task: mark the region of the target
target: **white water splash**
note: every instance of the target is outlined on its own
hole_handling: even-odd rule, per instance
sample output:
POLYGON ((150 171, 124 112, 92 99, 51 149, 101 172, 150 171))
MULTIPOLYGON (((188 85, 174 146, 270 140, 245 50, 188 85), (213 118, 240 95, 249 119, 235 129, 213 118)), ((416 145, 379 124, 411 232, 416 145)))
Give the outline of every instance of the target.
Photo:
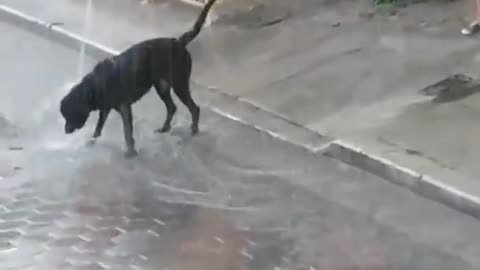
POLYGON ((57 89, 54 93, 47 96, 40 101, 39 102, 38 108, 33 116, 33 125, 45 125, 45 121, 50 120, 55 120, 52 122, 59 122, 61 117, 58 110, 61 99, 64 97, 77 82, 75 81, 67 81, 57 89))

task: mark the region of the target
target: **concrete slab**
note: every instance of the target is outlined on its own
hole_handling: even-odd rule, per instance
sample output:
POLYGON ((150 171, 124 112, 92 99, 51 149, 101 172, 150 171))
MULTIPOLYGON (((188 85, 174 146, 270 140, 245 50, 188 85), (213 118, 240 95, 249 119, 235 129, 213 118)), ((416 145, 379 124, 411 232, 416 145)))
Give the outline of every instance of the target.
MULTIPOLYGON (((319 184, 318 175, 330 175, 329 170, 331 170, 332 163, 328 163, 327 165, 323 166, 319 166, 318 161, 313 162, 312 168, 315 168, 311 176, 303 178, 302 176, 299 176, 297 171, 299 167, 302 173, 309 172, 310 168, 306 168, 301 166, 305 166, 306 160, 299 158, 293 158, 292 154, 292 150, 288 149, 285 153, 280 151, 286 150, 285 148, 277 146, 273 146, 268 144, 265 144, 262 140, 262 143, 255 142, 255 140, 246 140, 249 142, 245 145, 248 145, 252 148, 249 148, 243 144, 238 147, 243 150, 250 149, 248 152, 248 156, 250 159, 252 151, 259 152, 267 154, 266 155, 265 161, 261 161, 262 159, 251 160, 252 163, 246 165, 241 163, 246 161, 244 160, 249 160, 244 156, 240 155, 233 158, 229 156, 233 153, 236 155, 239 153, 243 153, 239 149, 232 150, 230 147, 233 145, 241 139, 245 139, 246 135, 241 131, 235 127, 223 126, 223 124, 218 125, 218 126, 207 124, 207 127, 217 130, 223 130, 221 131, 227 130, 239 137, 233 137, 232 142, 228 141, 223 143, 219 143, 215 140, 221 140, 217 138, 212 140, 210 145, 221 145, 222 150, 226 144, 227 145, 227 152, 230 151, 229 154, 222 153, 218 154, 218 153, 210 149, 209 148, 207 152, 211 153, 216 157, 220 156, 223 159, 228 161, 227 163, 233 162, 234 166, 227 167, 229 168, 233 167, 233 171, 236 172, 240 171, 247 174, 249 179, 254 175, 260 175, 265 176, 265 171, 270 171, 263 166, 269 166, 274 162, 275 164, 281 164, 279 169, 279 167, 273 168, 274 174, 281 174, 281 179, 288 178, 284 175, 287 174, 287 175, 293 171, 295 171, 295 179, 290 180, 286 182, 294 182, 303 186, 310 190, 315 190, 315 192, 326 192, 326 194, 330 194, 327 200, 332 200, 331 198, 336 201, 343 206, 345 206, 350 209, 356 209, 353 211, 358 211, 366 215, 368 220, 373 216, 375 221, 379 219, 381 220, 390 226, 392 226, 399 230, 403 234, 409 235, 414 234, 413 239, 420 239, 425 242, 432 243, 432 245, 436 247, 440 246, 443 251, 443 247, 450 252, 458 252, 459 249, 458 246, 461 246, 462 248, 460 248, 461 252, 465 251, 465 253, 462 253, 462 258, 468 258, 467 261, 475 266, 476 266, 476 262, 475 258, 477 258, 475 250, 477 249, 469 247, 470 244, 465 244, 462 233, 465 233, 464 239, 472 240, 471 236, 475 234, 471 231, 472 233, 468 234, 468 236, 466 232, 470 232, 468 228, 464 227, 464 219, 457 216, 451 216, 446 219, 445 217, 449 215, 444 212, 444 207, 438 206, 443 210, 435 210, 431 208, 425 206, 425 209, 422 205, 422 203, 417 200, 412 199, 414 198, 418 198, 408 192, 402 191, 402 194, 408 194, 413 197, 408 197, 403 198, 397 197, 396 193, 390 193, 383 189, 384 186, 395 188, 397 191, 397 187, 391 186, 387 183, 382 183, 381 181, 370 184, 367 184, 363 181, 361 185, 362 186, 361 190, 357 190, 359 187, 359 185, 354 185, 355 187, 353 188, 351 183, 345 184, 346 185, 341 184, 338 177, 333 177, 331 183, 327 184, 321 186, 321 188, 317 185, 319 184), (286 173, 285 168, 285 164, 292 164, 291 170, 286 173), (371 194, 382 194, 382 199, 378 199, 371 194), (280 163, 275 163, 276 158, 272 161, 272 157, 282 157, 278 162, 280 163), (276 152, 272 156, 270 151, 274 149, 281 152, 280 153, 276 152), (404 205, 400 205, 397 203, 395 203, 399 201, 406 202, 409 202, 404 205), (420 231, 423 233, 429 232, 423 236, 415 234, 420 231), (266 149, 258 149, 258 145, 265 145, 266 149), (293 159, 299 162, 297 163, 291 163, 293 159), (382 209, 378 210, 378 205, 382 205, 382 209), (454 236, 455 238, 454 240, 449 236, 454 236), (462 238, 461 240, 455 239, 458 237, 462 238), (466 251, 463 249, 467 245, 466 251), (372 212, 377 213, 372 215, 371 214, 372 212), (435 231, 432 231, 432 228, 435 228, 435 231), (446 234, 448 239, 444 238, 446 234), (390 207, 394 207, 393 211, 390 207), (429 215, 424 214, 429 212, 429 215), (240 164, 242 166, 237 166, 240 164), (330 197, 330 195, 333 196, 334 197, 330 197), (336 193, 339 192, 340 194, 336 193), (365 199, 368 198, 368 200, 365 199)), ((138 255, 137 251, 139 250, 140 254, 144 250, 146 250, 145 245, 150 245, 147 240, 147 244, 143 241, 138 240, 140 247, 134 251, 125 251, 120 248, 114 248, 113 254, 117 254, 118 255, 117 251, 120 250, 119 252, 125 255, 115 257, 128 257, 128 258, 124 259, 129 262, 134 266, 138 266, 138 260, 144 260, 145 257, 150 258, 142 253, 142 255, 138 255), (128 255, 132 255, 129 258, 128 255)), ((103 156, 104 152, 97 152, 98 156, 96 156, 102 160, 101 164, 105 164, 100 166, 104 168, 102 169, 94 170, 100 172, 104 178, 110 179, 111 177, 116 179, 118 178, 122 178, 117 175, 131 175, 126 172, 113 172, 114 176, 109 176, 112 174, 111 169, 112 168, 111 164, 106 164, 102 163, 104 159, 108 160, 112 160, 112 156, 107 157, 103 156)), ((460 267, 463 269, 467 266, 461 265, 455 265, 451 266, 444 263, 443 258, 438 260, 433 260, 433 262, 429 262, 424 265, 425 262, 421 262, 418 269, 427 269, 434 264, 437 270, 439 268, 435 265, 439 262, 441 262, 442 266, 446 265, 451 268, 452 267, 460 267)), ((78 260, 77 255, 66 255, 62 257, 61 254, 60 258, 68 258, 67 262, 67 266, 72 266, 78 264, 78 260), (71 257, 75 258, 73 259, 73 265, 71 257)), ((40 156, 44 154, 41 149, 36 153, 35 159, 30 156, 26 158, 30 164, 36 164, 40 158, 40 156), (27 158, 32 158, 31 160, 27 158)), ((387 99, 389 101, 394 104, 404 104, 405 100, 414 99, 418 97, 407 96, 407 98, 401 99, 387 99)), ((97 191, 96 195, 88 197, 88 201, 93 201, 97 202, 100 201, 99 205, 104 202, 97 197, 101 198, 105 196, 104 194, 99 194, 97 191)), ((417 265, 415 265, 416 259, 407 254, 406 257, 398 256, 403 258, 402 261, 409 261, 404 258, 414 258, 410 261, 414 261, 414 263, 404 267, 416 269, 417 265)), ((131 192, 137 194, 134 188, 132 192, 132 189, 127 188, 126 187, 126 191, 120 195, 113 195, 114 202, 119 202, 114 198, 122 198, 123 194, 131 192)), ((36 170, 42 178, 46 178, 50 179, 49 174, 43 172, 39 169, 38 162, 35 166, 36 170)), ((88 177, 92 166, 94 167, 97 165, 88 165, 88 161, 86 166, 89 169, 80 169, 81 172, 86 173, 88 177)), ((205 205, 205 202, 201 202, 203 206, 209 209, 214 208, 215 210, 218 208, 218 201, 215 201, 216 204, 212 205, 217 207, 214 207, 210 204, 205 205)), ((322 261, 327 261, 331 260, 336 261, 332 258, 338 255, 337 250, 334 250, 335 256, 332 257, 329 255, 320 258, 326 258, 322 261)), ((110 142, 115 142, 115 144, 119 144, 121 141, 120 137, 116 138, 112 137, 108 139, 112 141, 110 142)), ((62 192, 66 189, 61 188, 59 189, 64 190, 54 194, 56 196, 62 197, 69 193, 62 192)), ((166 187, 166 188, 171 191, 172 189, 168 181, 165 187, 165 182, 161 184, 162 189, 166 187)), ((137 235, 132 238, 139 239, 145 238, 145 234, 139 233, 141 234, 133 234, 137 235)), ((152 204, 144 204, 143 211, 145 212, 149 212, 148 208, 152 206, 152 204)), ((315 202, 315 207, 311 205, 304 204, 304 209, 309 209, 314 208, 318 205, 315 202)), ((144 149, 146 149, 147 156, 153 154, 148 151, 152 147, 146 145, 144 149)), ((52 150, 51 147, 54 149, 58 149, 59 146, 55 144, 50 144, 50 148, 49 151, 52 150)), ((391 261, 394 262, 387 265, 396 265, 397 258, 392 257, 391 261)), ((223 176, 220 176, 213 174, 217 177, 224 178, 228 178, 232 176, 228 173, 226 177, 221 174, 218 174, 223 176)), ((114 179, 111 185, 116 186, 124 184, 125 182, 120 183, 113 183, 113 182, 118 181, 114 179)), ((198 192, 203 192, 194 189, 188 186, 190 192, 193 189, 194 196, 198 192)), ((159 184, 149 184, 147 183, 143 186, 146 186, 146 189, 151 189, 150 186, 152 185, 154 186, 159 184)), ((44 191, 45 189, 41 184, 37 187, 36 185, 35 190, 39 189, 44 191)), ((176 143, 178 139, 180 142, 185 138, 181 135, 177 139, 173 139, 176 143)), ((147 169, 141 167, 140 171, 143 171, 149 175, 151 175, 147 169)), ((316 266, 323 267, 326 265, 310 263, 305 263, 308 264, 314 265, 316 266)), ((367 268, 371 268, 378 265, 374 263, 372 264, 368 264, 367 268)), ((350 224, 353 222, 344 220, 340 223, 345 224, 350 224)), ((146 176, 141 174, 134 177, 143 178, 149 178, 146 176)), ((320 248, 311 248, 311 246, 308 246, 310 250, 323 250, 320 248)), ((395 251, 391 253, 400 254, 406 254, 401 251, 395 251)), ((388 106, 388 104, 380 103, 377 108, 383 106, 388 106)), ((275 223, 276 220, 272 221, 267 219, 267 223, 270 224, 275 223)), ((231 210, 230 208, 224 209, 226 207, 219 207, 227 212, 231 210)), ((453 260, 448 257, 449 262, 457 263, 457 261, 453 260)), ((197 177, 197 171, 189 173, 197 177)), ((322 238, 316 238, 315 243, 319 243, 316 241, 324 241, 319 239, 324 239, 322 238)), ((213 159, 209 161, 214 164, 218 161, 213 159)), ((432 202, 426 201, 422 199, 419 199, 423 202, 427 202, 432 205, 432 202)), ((351 179, 364 179, 359 177, 355 176, 351 179)), ((341 170, 346 168, 341 165, 338 165, 341 170)), ((93 267, 99 267, 97 266, 103 267, 103 263, 97 264, 99 265, 93 267)), ((319 258, 319 254, 314 254, 313 257, 319 258)), ((155 108, 158 106, 152 104, 150 108, 155 108)), ((154 154, 155 160, 158 158, 158 154, 154 154)), ((70 190, 71 192, 73 189, 73 193, 77 193, 75 188, 70 190)), ((50 198, 51 194, 47 192, 47 198, 50 198)), ((27 222, 31 222, 30 217, 25 220, 27 222)), ((202 146, 198 145, 201 149, 205 149, 203 144, 202 146)), ((374 144, 374 149, 380 145, 378 144, 374 144)), ((62 174, 60 178, 65 179, 65 175, 62 174)), ((158 249, 153 249, 157 255, 158 253, 158 249)), ((205 153, 201 151, 201 156, 205 156, 205 153)), ((418 249, 413 249, 409 246, 408 250, 416 250, 418 249)), ((85 249, 75 249, 78 250, 84 250, 79 253, 85 252, 85 249)), ((113 149, 109 144, 106 148, 113 149)), ((173 147, 167 147, 170 152, 173 147)), ((354 229, 348 228, 346 231, 351 231, 354 229)), ((314 226, 317 228, 321 225, 317 224, 314 226)), ((352 246, 350 239, 348 246, 352 246)), ((365 261, 365 257, 361 257, 361 260, 365 261)), ((360 172, 361 175, 367 175, 363 172, 360 172)), ((97 205, 93 208, 102 208, 97 205)), ((343 229, 341 235, 344 235, 345 232, 343 229)), ((125 238, 129 239, 133 236, 128 236, 125 238)), ((148 126, 148 121, 145 121, 146 126, 148 126)), ((144 136, 142 131, 139 136, 144 136)), ((28 183, 26 187, 32 187, 28 183)), ((301 225, 303 231, 305 225, 301 225)), ((176 186, 173 190, 178 191, 176 186)), ((91 189, 88 188, 86 189, 90 191, 95 189, 91 189)), ((133 196, 128 195, 126 197, 130 198, 133 196)), ((165 169, 168 171, 169 167, 161 169, 165 169)), ((325 211, 329 212, 332 211, 328 209, 325 211)), ((333 265, 338 266, 336 263, 332 263, 333 265)), ((142 109, 148 107, 141 106, 142 109)), ((162 202, 166 199, 162 198, 161 200, 162 202)), ((472 224, 472 229, 476 226, 472 224)), ((13 232, 13 234, 18 235, 18 233, 13 232)), ((302 256, 307 256, 308 259, 309 256, 303 254, 302 256)), ((357 225, 355 228, 362 227, 357 225)), ((236 54, 237 57, 242 54, 236 54)), ((117 120, 117 129, 119 124, 117 120)), ((154 234, 159 234, 158 232, 154 232, 154 234)), ((89 258, 88 260, 92 261, 93 259, 89 258)), ((115 258, 121 261, 121 258, 115 258)), ((97 161, 90 160, 94 163, 97 161)), ((87 239, 82 235, 83 236, 79 238, 83 238, 87 239)), ((207 119, 215 119, 213 117, 207 119)), ((209 176, 213 176, 210 172, 209 176)), ((198 200, 194 202, 198 204, 198 200)), ((433 256, 433 258, 437 258, 437 256, 433 256)), ((307 259, 304 261, 312 261, 307 259)), ((53 134, 48 134, 49 137, 53 134)), ((226 187, 222 186, 223 190, 226 187)), ((260 199, 261 202, 265 199, 260 199)), ((439 206, 438 205, 433 203, 433 205, 439 206)), ((212 122, 217 123, 216 120, 212 122)), ((200 183, 200 189, 204 188, 202 188, 200 183)), ((24 194, 20 192, 21 196, 24 194)), ((45 239, 45 235, 43 235, 44 240, 45 239)), ((443 255, 439 257, 444 258, 443 255)), ((185 124, 185 120, 180 120, 183 121, 185 124)), ((97 209, 92 212, 98 211, 97 209)), ((78 143, 76 147, 79 147, 78 143)), ((218 150, 218 147, 214 148, 218 150)), ((232 165, 231 163, 226 165, 232 165)), ((82 164, 81 168, 84 168, 82 164)), ((184 168, 184 165, 180 166, 184 168)), ((231 171, 227 172, 231 174, 231 171)), ((368 177, 372 177, 370 174, 368 177)), ((282 203, 282 207, 286 207, 283 205, 282 203)), ((247 207, 246 210, 250 210, 247 207)), ((458 213, 454 214, 458 216, 458 213)), ((68 222, 72 222, 69 219, 68 222)), ((368 231, 366 235, 369 235, 368 231)), ((338 240, 332 240, 335 242, 338 240)), ((380 241, 384 243, 384 240, 380 241)), ((392 250, 396 250, 393 247, 392 250)), ((202 144, 205 143, 203 140, 202 144)), ((39 237, 42 238, 41 234, 39 237)), ((266 140, 271 140, 270 138, 266 140)), ((114 150, 116 148, 113 146, 114 150)), ((167 201, 170 203, 172 201, 167 201)), ((129 206, 124 206, 127 208, 129 206)), ((234 209, 235 211, 239 209, 234 209)), ((244 208, 240 210, 245 210, 244 208)), ((153 221, 155 224, 155 219, 153 221)), ((367 225, 370 227, 372 225, 367 225)), ((358 241, 363 241, 362 239, 358 241)), ((429 253, 427 257, 431 254, 429 253)), ((354 262, 350 264, 355 264, 354 262)), ((12 262, 15 263, 15 260, 12 262)), ((147 138, 150 136, 146 136, 147 138)), ((161 145, 165 145, 164 143, 161 145)), ((351 180, 349 176, 348 178, 351 180)), ((10 190, 7 192, 11 192, 10 190)), ((390 258, 389 256, 386 257, 390 258)), ((206 121, 212 121, 208 120, 206 121)), ((139 122, 142 123, 142 121, 139 122)), ((82 173, 79 174, 82 175, 82 173)), ((184 204, 184 202, 181 203, 184 204)), ((350 214, 347 215, 350 216, 350 214)), ((242 229, 239 230, 242 231, 242 229)), ((403 264, 400 265, 403 266, 403 264)), ((75 148, 78 149, 80 148, 75 148)), ((353 168, 348 168, 351 169, 353 168)), ((157 173, 152 173, 155 174, 157 173)), ((467 182, 470 183, 472 182, 467 182)), ((43 193, 38 193, 41 194, 43 193)), ((122 210, 125 211, 127 210, 122 210)), ((131 210, 134 211, 136 210, 131 210)), ((447 210, 450 211, 452 210, 447 210)), ((451 212, 454 213, 456 212, 451 212)), ((260 223, 263 224, 265 223, 260 223)), ((82 226, 84 225, 79 225, 82 226)), ((325 241, 328 242, 330 241, 325 241)), ((397 249, 400 250, 402 249, 397 249)), ((184 266, 187 267, 189 266, 184 266)))
MULTIPOLYGON (((232 26, 216 26, 214 32, 206 28, 198 38, 203 42, 193 42, 191 48, 197 63, 194 68, 194 78, 201 84, 215 87, 233 96, 240 96, 272 112, 319 131, 325 131, 324 122, 346 110, 366 107, 398 94, 411 93, 454 72, 475 73, 476 60, 471 55, 476 49, 476 42, 471 39, 459 39, 456 34, 447 32, 436 24, 426 30, 417 23, 418 19, 411 9, 400 10, 395 16, 381 17, 366 21, 357 14, 362 8, 356 5, 345 11, 335 5, 315 4, 304 1, 295 8, 282 2, 287 7, 300 14, 280 25, 255 30, 232 26), (334 28, 328 22, 340 21, 344 23, 341 28, 334 28), (306 13, 305 7, 310 7, 306 13)), ((138 5, 133 1, 102 1, 94 4, 97 31, 84 34, 82 16, 72 18, 69 11, 80 13, 84 10, 87 1, 61 1, 57 4, 45 5, 39 2, 2 0, 7 4, 48 22, 55 21, 65 22, 65 28, 118 50, 142 39, 160 35, 175 35, 187 29, 196 16, 195 10, 186 10, 167 2, 151 6, 138 5), (180 15, 172 17, 171 10, 180 15)), ((459 5, 443 4, 437 7, 415 5, 414 9, 434 9, 434 12, 425 12, 424 20, 447 20, 448 24, 458 26, 459 5), (452 14, 440 14, 434 13, 446 9, 452 10, 452 14)), ((241 22, 243 18, 237 18, 237 22, 241 22)))
MULTIPOLYGON (((475 121, 477 117, 478 96, 474 94, 462 99, 450 102, 438 103, 434 101, 435 97, 419 96, 406 96, 395 99, 391 98, 363 110, 351 111, 342 115, 324 122, 321 129, 334 133, 357 145, 360 145, 370 153, 392 161, 404 167, 412 169, 420 175, 428 175, 448 185, 475 196, 480 196, 480 187, 478 181, 479 172, 476 165, 479 151, 476 146, 477 135, 475 121)), ((451 91, 462 91, 461 89, 451 91)))
MULTIPOLYGON (((218 116, 205 109, 201 128, 203 133, 192 139, 185 127, 189 120, 184 109, 176 118, 174 132, 160 137, 152 132, 164 115, 155 96, 150 94, 135 107, 135 127, 141 156, 135 160, 124 160, 122 154, 121 123, 115 115, 107 124, 104 136, 93 149, 84 146, 95 121, 90 121, 86 130, 72 136, 62 135, 62 123, 55 105, 76 70, 56 72, 52 59, 61 67, 75 66, 78 58, 75 52, 4 23, 0 23, 0 31, 9 34, 1 44, 0 56, 15 55, 16 65, 24 65, 21 75, 16 69, 4 69, 6 77, 18 77, 28 74, 39 90, 35 93, 42 101, 30 104, 31 118, 18 122, 24 130, 17 139, 22 149, 18 165, 22 170, 1 180, 0 195, 0 264, 2 269, 173 269, 223 269, 235 267, 242 269, 322 269, 327 268, 392 269, 480 269, 478 229, 478 221, 435 202, 424 199, 368 173, 276 140, 251 128, 218 116), (34 75, 40 69, 50 70, 51 77, 34 75), (25 47, 18 51, 14 45, 22 40, 25 47)), ((25 84, 12 84, 4 95, 14 95, 13 103, 20 105, 27 95, 25 84)), ((13 154, 4 148, 1 152, 7 155, 13 154)), ((23 113, 18 119, 28 118, 28 114, 23 113)))
POLYGON ((29 0, 12 1, 6 0, 1 0, 0 4, 5 4, 27 13, 46 22, 60 22, 68 29, 74 29, 83 33, 88 38, 95 37, 96 42, 106 43, 109 41, 114 41, 118 49, 123 49, 131 45, 132 41, 139 41, 144 39, 158 36, 159 34, 166 35, 178 34, 192 25, 192 19, 198 14, 198 8, 193 8, 174 1, 160 5, 142 5, 136 1, 120 0, 122 1, 94 1, 93 12, 91 15, 90 29, 85 28, 84 14, 87 8, 87 1, 77 1, 73 0, 65 1, 58 1, 51 5, 44 5, 43 1, 29 0), (176 11, 174 16, 170 11, 173 7, 176 11), (76 13, 76 17, 71 15, 76 13))

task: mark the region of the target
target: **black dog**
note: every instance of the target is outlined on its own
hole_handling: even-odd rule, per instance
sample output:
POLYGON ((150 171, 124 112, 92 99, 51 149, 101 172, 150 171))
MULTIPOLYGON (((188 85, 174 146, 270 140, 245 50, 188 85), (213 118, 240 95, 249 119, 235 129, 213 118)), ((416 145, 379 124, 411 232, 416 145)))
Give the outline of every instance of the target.
POLYGON ((132 46, 117 56, 99 62, 90 73, 85 76, 80 83, 73 87, 67 95, 61 100, 60 111, 66 122, 65 127, 65 133, 69 134, 83 127, 92 111, 99 110, 99 118, 93 135, 92 142, 101 135, 104 124, 111 109, 116 110, 121 116, 123 123, 126 146, 126 156, 130 157, 136 155, 134 143, 131 105, 145 95, 153 86, 160 97, 166 105, 167 115, 162 128, 156 131, 161 132, 166 132, 170 130, 170 123, 177 109, 171 97, 170 90, 173 86, 174 91, 179 98, 188 108, 192 117, 191 131, 192 135, 198 133, 198 126, 200 110, 192 99, 189 86, 192 64, 192 58, 186 47, 199 33, 206 19, 208 12, 216 0, 210 0, 205 6, 191 30, 186 32, 178 38, 160 38, 148 40, 132 46))

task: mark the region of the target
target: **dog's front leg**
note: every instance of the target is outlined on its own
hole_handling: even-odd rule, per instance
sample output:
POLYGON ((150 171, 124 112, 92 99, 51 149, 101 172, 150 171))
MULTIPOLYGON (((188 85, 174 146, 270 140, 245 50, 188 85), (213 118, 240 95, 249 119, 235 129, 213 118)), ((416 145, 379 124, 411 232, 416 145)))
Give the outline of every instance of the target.
POLYGON ((137 155, 137 153, 135 149, 135 142, 133 136, 133 118, 132 114, 131 105, 122 105, 117 109, 121 116, 123 124, 126 147, 126 150, 127 148, 125 155, 127 157, 132 157, 137 155))
POLYGON ((91 146, 95 144, 96 143, 96 139, 101 136, 103 128, 110 111, 110 109, 101 109, 99 112, 99 116, 96 127, 95 129, 92 137, 88 143, 89 146, 91 146))
POLYGON ((110 109, 101 109, 99 113, 99 116, 95 130, 93 135, 92 138, 95 139, 101 136, 103 128, 110 111, 110 109))

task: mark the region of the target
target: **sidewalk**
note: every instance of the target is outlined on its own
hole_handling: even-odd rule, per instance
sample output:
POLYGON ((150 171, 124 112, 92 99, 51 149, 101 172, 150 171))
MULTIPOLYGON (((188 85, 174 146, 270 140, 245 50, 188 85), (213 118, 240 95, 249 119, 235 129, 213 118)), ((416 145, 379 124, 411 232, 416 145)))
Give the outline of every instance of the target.
MULTIPOLYGON (((20 128, 18 134, 0 134, 0 166, 10 169, 21 168, 10 175, 0 167, 0 235, 0 269, 35 270, 143 270, 176 269, 182 270, 267 269, 349 269, 480 270, 480 236, 478 232, 478 220, 438 203, 418 196, 381 178, 335 160, 320 156, 272 138, 248 126, 226 119, 204 106, 199 136, 191 137, 189 130, 190 117, 187 110, 180 105, 170 134, 159 135, 152 131, 162 123, 164 112, 155 93, 151 92, 134 106, 136 143, 140 156, 125 161, 122 154, 123 136, 121 118, 113 113, 106 124, 104 134, 94 147, 86 148, 84 144, 95 127, 95 115, 91 117, 83 130, 68 136, 62 133, 64 121, 58 113, 58 102, 68 89, 64 85, 77 72, 78 52, 40 35, 0 21, 0 33, 7 33, 0 44, 0 69, 3 78, 0 94, 0 112, 6 119, 0 121, 0 131, 11 123, 20 128), (16 136, 14 144, 7 138, 16 136)), ((90 68, 98 59, 88 57, 85 64, 90 68)))
MULTIPOLYGON (((189 45, 195 60, 193 77, 196 83, 214 88, 230 97, 258 107, 281 118, 323 135, 352 143, 372 155, 389 160, 416 173, 420 177, 428 174, 450 189, 457 189, 476 201, 480 196, 480 182, 474 179, 480 177, 480 170, 476 164, 480 157, 480 147, 476 142, 480 134, 480 129, 476 127, 480 105, 478 97, 474 95, 459 101, 439 105, 418 94, 419 90, 454 73, 464 73, 474 76, 478 70, 480 56, 476 39, 466 39, 458 34, 465 10, 460 2, 428 6, 421 4, 399 10, 394 15, 362 15, 364 11, 361 7, 346 11, 335 6, 314 6, 307 12, 301 9, 291 19, 276 25, 261 28, 247 27, 242 19, 238 19, 238 26, 232 25, 235 21, 204 29, 197 41, 189 45)), ((94 30, 87 37, 118 50, 143 39, 160 35, 177 35, 189 27, 199 11, 168 3, 150 6, 141 5, 133 1, 96 1, 94 30), (172 7, 179 16, 172 16, 172 7)), ((48 5, 39 0, 2 0, 3 3, 49 22, 65 22, 64 27, 79 34, 83 32, 84 2, 52 0, 48 5), (69 14, 79 14, 75 18, 69 14)))

